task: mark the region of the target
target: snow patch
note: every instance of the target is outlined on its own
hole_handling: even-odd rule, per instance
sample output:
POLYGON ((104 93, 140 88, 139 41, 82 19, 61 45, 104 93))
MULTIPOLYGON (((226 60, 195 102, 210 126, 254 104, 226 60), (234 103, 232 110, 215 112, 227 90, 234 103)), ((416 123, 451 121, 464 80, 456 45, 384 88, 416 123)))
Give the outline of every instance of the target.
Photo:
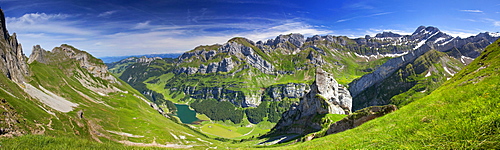
POLYGON ((449 71, 447 67, 443 67, 446 72, 452 76, 455 75, 449 71))
POLYGON ((490 36, 495 37, 500 37, 500 33, 498 32, 494 32, 496 33, 489 33, 490 36))
POLYGON ((180 135, 179 134, 179 138, 182 139, 186 139, 186 136, 180 135))
POLYGON ((471 61, 475 59, 469 57, 463 56, 461 56, 461 59, 460 59, 463 64, 466 64, 466 61, 471 61))
POLYGON ((64 113, 69 112, 73 110, 73 107, 77 107, 79 105, 78 104, 70 102, 64 98, 57 95, 47 90, 41 86, 39 86, 40 90, 31 85, 27 83, 23 83, 24 85, 25 86, 21 86, 26 93, 27 93, 32 97, 39 100, 39 101, 52 108, 56 110, 64 113))
POLYGON ((431 71, 429 70, 427 74, 426 73, 425 77, 428 77, 432 75, 431 71))
POLYGON ((446 38, 440 37, 441 38, 436 39, 434 43, 437 43, 443 40, 446 40, 446 38))
POLYGON ((108 96, 106 94, 99 92, 96 93, 102 96, 108 96))
POLYGON ((361 55, 357 53, 353 53, 358 57, 359 57, 367 59, 368 62, 368 59, 373 58, 377 59, 387 57, 398 57, 408 54, 408 51, 407 51, 405 52, 404 52, 400 54, 382 54, 378 53, 375 55, 361 55))
POLYGON ((139 143, 128 141, 117 141, 120 143, 131 146, 137 146, 154 147, 158 147, 175 148, 191 148, 194 146, 190 145, 186 145, 172 144, 164 144, 166 145, 159 144, 155 142, 151 143, 139 143))
POLYGON ((442 46, 447 44, 455 39, 455 38, 456 37, 452 38, 449 40, 441 44, 438 44, 438 46, 442 46))
POLYGON ((123 136, 129 137, 133 137, 138 138, 143 137, 145 136, 138 135, 134 135, 129 133, 121 132, 113 131, 109 130, 105 130, 108 131, 110 133, 112 133, 123 136))
MULTIPOLYGON (((431 38, 441 32, 437 32, 431 35, 427 38, 419 42, 415 48, 413 49, 415 50, 419 48, 426 43, 428 39, 432 39, 431 38)), ((424 34, 430 33, 430 31, 428 32, 427 30, 424 34)))
POLYGON ((414 49, 415 50, 419 48, 423 45, 424 45, 427 40, 424 40, 420 41, 414 49))
POLYGON ((202 138, 198 138, 196 139, 202 142, 209 143, 211 146, 213 143, 200 139, 202 138))
POLYGON ((174 139, 179 140, 179 139, 175 134, 171 133, 170 133, 174 139))

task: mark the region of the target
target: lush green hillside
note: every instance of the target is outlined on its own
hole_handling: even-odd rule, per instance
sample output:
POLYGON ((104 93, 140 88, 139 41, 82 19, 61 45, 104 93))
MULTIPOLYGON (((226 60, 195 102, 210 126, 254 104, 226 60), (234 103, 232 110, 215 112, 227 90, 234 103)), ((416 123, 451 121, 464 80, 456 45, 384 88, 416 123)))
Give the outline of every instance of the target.
POLYGON ((397 111, 380 118, 370 121, 356 128, 340 133, 331 135, 308 142, 298 144, 285 147, 279 147, 279 149, 352 149, 356 148, 371 149, 420 149, 424 148, 437 149, 499 149, 500 147, 500 108, 500 40, 490 45, 479 57, 436 90, 429 95, 415 101, 409 104, 397 111))
POLYGON ((0 139, 1 148, 14 149, 29 149, 34 147, 50 149, 81 148, 128 148, 123 145, 134 146, 184 148, 188 147, 199 148, 216 147, 218 142, 208 138, 198 132, 167 118, 150 106, 154 106, 136 90, 121 80, 116 80, 110 73, 98 71, 106 66, 99 60, 86 53, 68 45, 63 45, 50 52, 44 51, 44 63, 36 61, 29 64, 30 76, 26 77, 27 83, 16 83, 0 74, 0 81, 1 117, 6 119, 2 121, 2 136, 13 136, 26 135, 20 137, 0 139), (49 102, 52 100, 59 100, 54 103, 49 102))

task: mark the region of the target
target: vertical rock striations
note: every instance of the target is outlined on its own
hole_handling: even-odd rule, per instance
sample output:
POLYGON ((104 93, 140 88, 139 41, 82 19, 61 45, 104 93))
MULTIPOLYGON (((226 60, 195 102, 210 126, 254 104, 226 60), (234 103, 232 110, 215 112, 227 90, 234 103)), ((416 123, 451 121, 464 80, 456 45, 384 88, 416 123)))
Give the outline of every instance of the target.
POLYGON ((23 53, 21 44, 18 43, 15 32, 11 37, 6 29, 5 18, 2 10, 0 10, 0 35, 1 33, 0 40, 0 71, 10 79, 16 82, 20 83, 25 81, 25 76, 29 75, 29 74, 25 60, 25 56, 23 53))
POLYGON ((47 52, 47 51, 41 48, 40 45, 35 45, 37 46, 33 46, 32 53, 29 58, 28 60, 28 64, 30 64, 36 61, 42 63, 47 63, 47 61, 45 57, 45 56, 47 52))
POLYGON ((315 82, 311 86, 310 91, 304 96, 298 104, 293 104, 290 109, 283 114, 281 119, 273 129, 273 133, 288 133, 305 134, 317 131, 321 129, 320 119, 322 115, 330 113, 333 114, 349 114, 351 109, 352 101, 349 91, 341 85, 339 85, 332 75, 326 72, 321 69, 317 69, 315 82))

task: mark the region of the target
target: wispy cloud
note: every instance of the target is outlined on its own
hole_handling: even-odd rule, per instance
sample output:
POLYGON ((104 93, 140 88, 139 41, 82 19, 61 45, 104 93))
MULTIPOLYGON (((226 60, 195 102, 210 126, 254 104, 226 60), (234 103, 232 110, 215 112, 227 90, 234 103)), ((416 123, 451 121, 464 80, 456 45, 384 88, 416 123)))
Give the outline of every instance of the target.
POLYGON ((83 30, 75 26, 79 22, 69 21, 68 22, 68 18, 73 17, 72 15, 64 14, 56 14, 34 13, 30 13, 17 18, 7 17, 6 20, 8 25, 8 29, 12 31, 24 33, 51 33, 64 34, 83 35, 87 35, 94 34, 94 32, 89 30, 83 30))
POLYGON ((107 11, 99 14, 97 17, 107 17, 111 15, 117 13, 115 12, 119 12, 115 10, 112 11, 107 11))
POLYGON ((500 27, 500 21, 493 19, 489 18, 485 18, 484 20, 490 23, 492 23, 492 25, 496 27, 500 27))
POLYGON ((479 10, 459 10, 465 12, 478 13, 483 13, 483 11, 479 10))
POLYGON ((360 18, 364 18, 377 16, 390 14, 394 12, 381 12, 383 13, 369 14, 371 15, 359 16, 353 17, 345 19, 341 19, 336 21, 338 23, 347 21, 360 18))
MULTIPOLYGON (((254 22, 244 22, 222 23, 175 25, 154 24, 154 21, 132 22, 122 22, 118 23, 108 22, 104 25, 100 25, 96 27, 81 25, 83 21, 79 21, 77 17, 64 14, 55 14, 36 13, 32 14, 27 14, 17 18, 8 18, 7 21, 9 31, 18 33, 19 41, 23 44, 23 48, 26 54, 31 54, 31 46, 39 44, 46 49, 50 49, 64 43, 72 45, 80 49, 87 51, 96 56, 107 56, 130 55, 153 53, 177 53, 189 50, 199 45, 208 45, 217 43, 221 44, 233 37, 244 37, 256 41, 269 39, 281 34, 300 33, 309 36, 318 34, 322 35, 331 33, 334 31, 323 30, 318 27, 306 23, 298 19, 281 20, 265 19, 259 18, 271 23, 264 24, 258 21, 254 22), (216 31, 221 28, 227 28, 227 31, 216 31), (109 32, 108 30, 119 31, 117 32, 109 32), (99 26, 104 26, 107 28, 102 28, 99 26)), ((254 17, 252 20, 259 19, 254 17)))
POLYGON ((452 36, 457 37, 465 38, 476 35, 480 32, 478 31, 475 32, 471 31, 456 31, 444 30, 441 32, 443 32, 452 36))

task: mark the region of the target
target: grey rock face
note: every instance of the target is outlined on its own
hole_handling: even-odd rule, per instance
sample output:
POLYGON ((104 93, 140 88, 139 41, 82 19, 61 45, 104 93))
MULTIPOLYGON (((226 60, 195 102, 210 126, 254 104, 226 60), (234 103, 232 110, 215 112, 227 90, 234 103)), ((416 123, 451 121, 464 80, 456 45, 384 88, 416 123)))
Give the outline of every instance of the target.
POLYGON ((268 74, 273 74, 275 69, 273 65, 267 61, 265 60, 259 55, 251 48, 235 42, 225 43, 221 48, 219 48, 221 52, 227 52, 229 55, 238 57, 241 61, 246 62, 252 66, 256 68, 262 72, 268 74))
POLYGON ((393 37, 402 37, 402 35, 390 32, 382 32, 384 33, 380 33, 376 34, 376 36, 374 37, 378 38, 393 37))
POLYGON ((0 71, 10 79, 15 82, 20 83, 25 81, 25 76, 29 75, 26 62, 25 61, 26 57, 23 53, 21 44, 18 43, 15 32, 11 37, 6 28, 5 18, 3 11, 0 11, 0 67, 0 71))
POLYGON ((360 103, 360 101, 368 101, 366 102, 361 102, 369 105, 363 106, 355 106, 356 110, 367 106, 384 105, 388 104, 389 100, 382 100, 370 101, 374 98, 360 99, 357 96, 368 88, 376 85, 389 77, 389 76, 402 67, 407 65, 425 53, 432 49, 448 53, 449 55, 459 59, 463 56, 472 58, 476 58, 485 47, 498 38, 499 37, 493 37, 489 34, 485 33, 481 33, 476 36, 474 36, 463 39, 459 37, 453 37, 442 32, 438 29, 434 27, 427 27, 421 26, 411 35, 402 37, 404 39, 418 43, 414 49, 410 51, 405 55, 391 59, 386 62, 373 72, 365 75, 349 84, 349 89, 355 102, 360 103))
POLYGON ((232 103, 237 106, 242 106, 245 99, 246 98, 243 92, 239 91, 230 90, 225 88, 219 87, 184 87, 182 90, 188 95, 192 98, 197 99, 214 99, 218 101, 228 101, 232 103))
POLYGON ((57 47, 52 50, 52 53, 62 53, 70 59, 74 59, 78 61, 79 61, 81 67, 87 69, 94 77, 98 77, 102 79, 107 80, 113 83, 119 83, 115 77, 111 75, 112 74, 108 72, 108 68, 106 65, 102 64, 97 64, 91 61, 91 59, 93 59, 98 60, 95 58, 91 58, 92 56, 91 55, 87 53, 82 51, 76 50, 72 47, 66 45, 62 45, 59 47, 57 47))
POLYGON ((47 52, 47 51, 41 48, 40 45, 35 45, 37 46, 33 46, 32 53, 29 58, 28 60, 28 64, 30 64, 34 62, 35 61, 42 63, 46 63, 47 60, 46 60, 45 56, 47 52))
POLYGON ((180 68, 175 71, 178 74, 182 73, 191 74, 199 73, 204 74, 208 73, 225 72, 230 72, 242 62, 245 62, 263 72, 267 74, 272 74, 275 72, 274 66, 259 55, 251 48, 235 42, 230 42, 223 45, 216 51, 212 50, 208 51, 204 50, 198 50, 191 52, 186 53, 181 56, 179 63, 183 63, 188 62, 194 58, 198 58, 204 60, 204 61, 212 59, 218 53, 226 53, 231 56, 235 56, 240 60, 234 60, 230 57, 223 58, 220 62, 213 62, 206 65, 203 64, 198 67, 184 67, 180 68))
POLYGON ((311 86, 311 90, 302 98, 300 102, 292 105, 289 110, 283 113, 282 117, 278 123, 273 129, 274 132, 304 134, 317 131, 321 129, 321 125, 318 119, 313 119, 318 115, 330 113, 335 114, 349 114, 352 106, 352 100, 348 90, 338 84, 336 80, 328 73, 321 69, 317 69, 315 82, 311 86))
MULTIPOLYGON (((272 101, 280 101, 284 99, 285 98, 302 98, 305 94, 305 93, 309 91, 310 86, 304 83, 289 83, 287 84, 282 84, 276 85, 269 87, 264 91, 264 95, 267 95, 270 99, 272 101)), ((265 97, 267 96, 263 96, 263 98, 265 97)), ((263 101, 265 100, 264 98, 263 101)))
POLYGON ((292 34, 288 35, 281 35, 277 36, 274 40, 268 40, 266 43, 266 45, 271 45, 276 48, 281 48, 290 49, 292 48, 288 45, 286 45, 286 42, 289 42, 295 46, 295 48, 300 48, 305 41, 304 36, 300 34, 292 34))

